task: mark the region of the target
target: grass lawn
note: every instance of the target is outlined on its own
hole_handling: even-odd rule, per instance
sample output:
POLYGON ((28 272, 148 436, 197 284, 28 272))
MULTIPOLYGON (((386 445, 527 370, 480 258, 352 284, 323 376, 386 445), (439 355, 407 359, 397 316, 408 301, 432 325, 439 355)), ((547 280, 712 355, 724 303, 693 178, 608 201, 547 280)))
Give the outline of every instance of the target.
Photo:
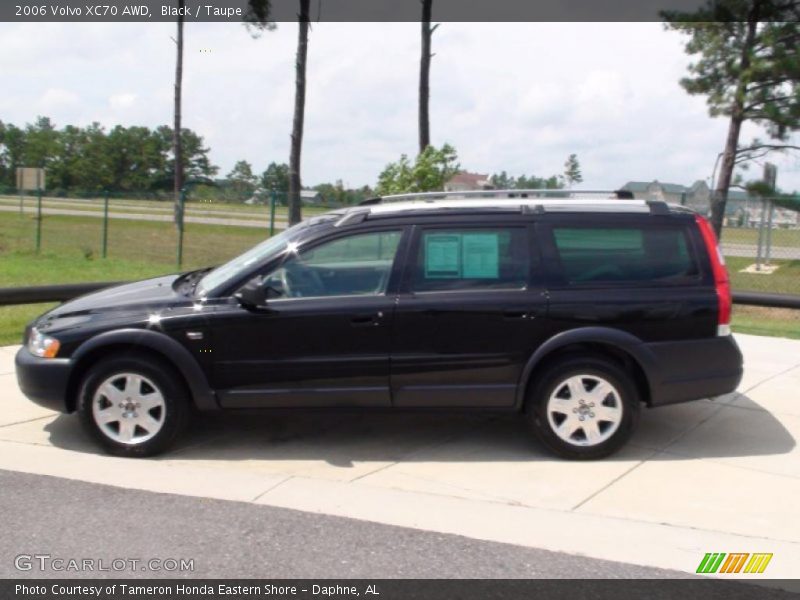
MULTIPOLYGON (((154 265, 167 272, 177 270, 176 255, 177 233, 173 224, 165 222, 110 220, 108 235, 108 258, 154 265)), ((188 269, 221 263, 268 238, 268 229, 210 225, 187 223, 184 231, 183 268, 188 269)), ((106 263, 100 258, 102 253, 102 220, 77 216, 50 215, 44 217, 42 225, 42 254, 73 258, 84 268, 95 259, 101 270, 106 263)), ((0 212, 0 257, 12 253, 32 253, 35 247, 36 221, 34 216, 0 212)), ((3 272, 0 266, 0 281, 3 272)))
POLYGON ((779 293, 800 295, 800 260, 776 260, 771 262, 780 266, 775 272, 769 275, 763 274, 741 273, 741 270, 755 263, 754 258, 726 257, 725 259, 731 280, 733 289, 740 291, 757 291, 771 293, 779 293))
POLYGON ((732 330, 737 333, 800 339, 800 310, 759 307, 753 306, 734 305, 732 324, 732 330))
MULTIPOLYGON (((32 253, 13 252, 0 254, 0 287, 100 281, 121 281, 147 278, 168 272, 172 269, 164 265, 121 259, 89 260, 76 253, 61 255, 54 253, 45 253, 38 256, 32 253)), ((0 346, 19 343, 26 324, 38 315, 55 306, 56 302, 46 304, 30 304, 14 306, 0 306, 0 346)))
MULTIPOLYGON (((108 258, 101 259, 101 229, 99 220, 69 216, 47 216, 43 221, 41 254, 34 254, 35 221, 28 216, 22 217, 14 213, 0 213, 0 287, 100 281, 119 281, 140 279, 178 271, 175 258, 177 235, 171 223, 115 220, 110 222, 108 258)), ((185 233, 183 270, 222 263, 267 238, 267 231, 251 228, 187 224, 185 233)), ((0 306, 0 345, 19 343, 25 324, 54 305, 0 306)))

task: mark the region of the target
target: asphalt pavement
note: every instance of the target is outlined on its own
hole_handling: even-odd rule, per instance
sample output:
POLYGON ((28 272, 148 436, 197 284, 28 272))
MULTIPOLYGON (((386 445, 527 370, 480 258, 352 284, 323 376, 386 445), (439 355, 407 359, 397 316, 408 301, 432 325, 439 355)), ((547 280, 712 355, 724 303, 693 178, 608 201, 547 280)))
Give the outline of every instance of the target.
POLYGON ((0 542, 0 578, 78 577, 315 578, 685 578, 686 574, 676 571, 645 567, 463 537, 268 506, 123 489, 46 476, 0 471, 0 515, 4 516, 0 542), (162 560, 194 560, 194 569, 177 572, 141 570, 70 572, 39 569, 58 559, 95 559, 111 569, 113 560, 162 560), (50 559, 21 559, 20 564, 31 569, 23 572, 15 567, 15 557, 20 556, 50 555, 50 559))

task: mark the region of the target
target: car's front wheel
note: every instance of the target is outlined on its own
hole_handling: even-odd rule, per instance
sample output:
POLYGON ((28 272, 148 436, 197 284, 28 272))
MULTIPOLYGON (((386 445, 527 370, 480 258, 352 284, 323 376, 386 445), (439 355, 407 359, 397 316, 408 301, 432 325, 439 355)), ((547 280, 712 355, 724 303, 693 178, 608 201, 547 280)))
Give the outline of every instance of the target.
POLYGON ((90 369, 83 380, 78 399, 78 412, 84 428, 109 453, 120 456, 133 457, 151 456, 165 450, 173 443, 185 426, 188 418, 188 399, 183 385, 173 369, 148 356, 136 356, 113 357, 98 363, 90 369))
POLYGON ((630 375, 614 363, 595 356, 573 356, 557 361, 548 368, 542 379, 529 390, 527 413, 536 435, 545 446, 558 455, 572 459, 595 459, 605 457, 619 450, 629 439, 638 421, 640 405, 637 391, 630 375))

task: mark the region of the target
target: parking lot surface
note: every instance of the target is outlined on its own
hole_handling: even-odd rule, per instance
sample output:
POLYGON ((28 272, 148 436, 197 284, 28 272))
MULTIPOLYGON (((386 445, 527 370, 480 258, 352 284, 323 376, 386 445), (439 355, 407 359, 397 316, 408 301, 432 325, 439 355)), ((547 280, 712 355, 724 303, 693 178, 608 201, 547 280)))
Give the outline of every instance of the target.
POLYGON ((765 573, 752 577, 790 578, 796 576, 800 550, 800 524, 795 508, 800 492, 800 454, 795 443, 800 431, 800 341, 741 335, 736 336, 745 355, 745 376, 738 392, 727 397, 644 411, 640 426, 630 445, 608 460, 578 463, 554 459, 533 441, 522 421, 512 416, 421 414, 376 414, 218 415, 203 418, 174 451, 157 459, 129 460, 104 456, 85 438, 75 415, 59 415, 33 405, 19 393, 13 370, 14 347, 0 348, 0 469, 59 477, 126 488, 267 505, 623 562, 693 573, 706 552, 766 552, 774 555, 765 573))

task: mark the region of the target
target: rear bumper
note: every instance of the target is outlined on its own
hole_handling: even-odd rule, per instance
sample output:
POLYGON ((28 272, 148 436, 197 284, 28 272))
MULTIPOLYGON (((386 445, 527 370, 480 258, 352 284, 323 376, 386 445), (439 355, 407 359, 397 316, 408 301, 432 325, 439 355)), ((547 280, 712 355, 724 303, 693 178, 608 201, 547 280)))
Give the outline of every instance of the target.
POLYGON ((650 406, 666 405, 722 395, 735 391, 741 381, 743 373, 743 357, 733 337, 729 335, 706 339, 646 344, 653 361, 649 376, 651 393, 650 406))
POLYGON ((61 412, 69 412, 67 401, 67 388, 72 367, 72 361, 66 358, 62 359, 57 358, 49 359, 40 358, 33 355, 23 346, 16 354, 15 362, 18 385, 25 396, 35 403, 49 409, 61 412))

